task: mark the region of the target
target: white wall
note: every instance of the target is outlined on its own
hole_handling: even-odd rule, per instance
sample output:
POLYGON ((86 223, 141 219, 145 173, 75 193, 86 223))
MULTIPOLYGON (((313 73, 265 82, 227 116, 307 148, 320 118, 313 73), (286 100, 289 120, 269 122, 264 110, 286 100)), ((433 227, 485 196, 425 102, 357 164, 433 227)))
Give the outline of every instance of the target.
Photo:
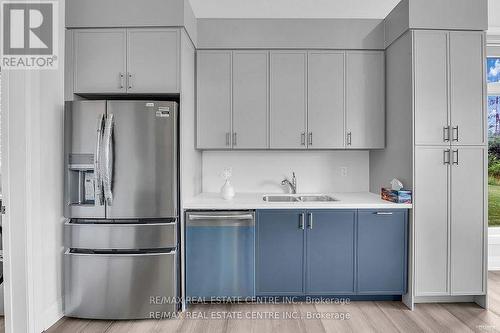
POLYGON ((237 192, 247 192, 256 193, 260 192, 275 193, 280 193, 285 190, 280 184, 284 177, 291 176, 292 170, 296 173, 299 192, 349 192, 368 191, 369 185, 369 154, 365 151, 242 151, 205 151, 202 158, 203 168, 202 172, 203 184, 203 192, 218 192, 224 181, 220 175, 225 167, 232 167, 233 171, 232 182, 237 192), (341 167, 347 167, 347 176, 341 176, 341 167))
MULTIPOLYGON (((7 104, 1 106, 5 122, 2 122, 2 187, 7 210, 4 221, 6 246, 5 252, 6 266, 6 296, 10 301, 6 306, 6 332, 21 333, 25 332, 36 333, 41 332, 49 327, 62 316, 62 258, 63 254, 62 231, 63 220, 62 181, 63 154, 62 145, 63 123, 63 102, 64 64, 61 56, 58 70, 24 70, 6 72, 6 77, 2 77, 2 93, 7 99, 7 104)), ((59 54, 63 55, 64 45, 64 0, 59 0, 59 54)))
POLYGON ((196 84, 195 73, 195 49, 185 31, 182 31, 181 46, 181 72, 180 117, 180 162, 181 168, 180 172, 181 182, 181 199, 188 198, 193 196, 201 192, 201 152, 195 149, 196 116, 195 103, 195 88, 196 84))

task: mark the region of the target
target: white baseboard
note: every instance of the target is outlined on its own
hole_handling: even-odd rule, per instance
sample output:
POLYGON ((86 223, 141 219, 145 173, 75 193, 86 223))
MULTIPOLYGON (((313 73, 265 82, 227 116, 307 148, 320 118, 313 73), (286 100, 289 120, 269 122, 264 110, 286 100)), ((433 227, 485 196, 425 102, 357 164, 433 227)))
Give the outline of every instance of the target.
POLYGON ((488 230, 488 270, 495 271, 500 269, 500 227, 489 227, 488 230))
POLYGON ((470 302, 474 302, 474 297, 476 296, 470 295, 461 296, 463 295, 459 296, 415 296, 414 301, 416 303, 455 303, 470 302))
POLYGON ((45 331, 58 321, 64 316, 63 309, 63 302, 62 298, 56 301, 46 309, 43 318, 44 318, 43 323, 44 327, 42 328, 44 332, 45 331))

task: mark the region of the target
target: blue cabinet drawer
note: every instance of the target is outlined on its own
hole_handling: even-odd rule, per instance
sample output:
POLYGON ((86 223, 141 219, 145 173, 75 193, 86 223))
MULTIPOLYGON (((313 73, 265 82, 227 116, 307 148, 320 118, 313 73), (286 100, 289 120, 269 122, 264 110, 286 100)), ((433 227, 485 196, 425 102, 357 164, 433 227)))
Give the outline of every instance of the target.
POLYGON ((400 295, 406 293, 407 267, 407 236, 408 230, 407 223, 407 210, 358 210, 357 247, 357 288, 358 294, 367 294, 374 295, 378 294, 391 295, 400 295))

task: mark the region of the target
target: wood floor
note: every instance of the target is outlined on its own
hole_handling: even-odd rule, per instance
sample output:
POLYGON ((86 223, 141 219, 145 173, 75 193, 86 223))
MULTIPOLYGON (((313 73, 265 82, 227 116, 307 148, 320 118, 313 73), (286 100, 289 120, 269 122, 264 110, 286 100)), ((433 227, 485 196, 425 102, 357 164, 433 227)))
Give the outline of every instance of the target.
POLYGON ((417 304, 415 311, 409 311, 401 302, 352 302, 348 304, 308 304, 284 305, 241 304, 201 305, 190 308, 191 318, 154 321, 94 321, 63 318, 46 332, 49 333, 156 333, 179 332, 202 333, 209 332, 220 333, 233 332, 279 333, 308 332, 417 332, 500 332, 500 272, 489 272, 489 292, 490 310, 485 310, 472 303, 454 304, 417 304), (227 318, 233 316, 255 314, 274 316, 276 311, 278 316, 267 319, 247 319, 227 318), (220 319, 204 319, 202 316, 227 316, 220 319), (307 318, 308 315, 322 315, 324 318, 307 318), (345 319, 339 319, 343 315, 345 319))

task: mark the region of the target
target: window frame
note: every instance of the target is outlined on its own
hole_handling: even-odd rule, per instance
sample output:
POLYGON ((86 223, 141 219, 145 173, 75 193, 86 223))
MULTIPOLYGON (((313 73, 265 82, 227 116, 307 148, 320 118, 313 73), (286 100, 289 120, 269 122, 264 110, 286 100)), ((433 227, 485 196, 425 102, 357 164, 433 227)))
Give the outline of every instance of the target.
MULTIPOLYGON (((489 44, 487 47, 487 54, 486 59, 492 58, 496 58, 500 59, 500 44, 489 44)), ((500 82, 497 84, 493 84, 495 85, 489 84, 487 82, 487 94, 488 96, 493 95, 495 96, 500 95, 500 82)), ((487 77, 488 73, 486 73, 486 78, 485 78, 487 81, 487 77)), ((485 69, 488 70, 488 68, 485 69)))

